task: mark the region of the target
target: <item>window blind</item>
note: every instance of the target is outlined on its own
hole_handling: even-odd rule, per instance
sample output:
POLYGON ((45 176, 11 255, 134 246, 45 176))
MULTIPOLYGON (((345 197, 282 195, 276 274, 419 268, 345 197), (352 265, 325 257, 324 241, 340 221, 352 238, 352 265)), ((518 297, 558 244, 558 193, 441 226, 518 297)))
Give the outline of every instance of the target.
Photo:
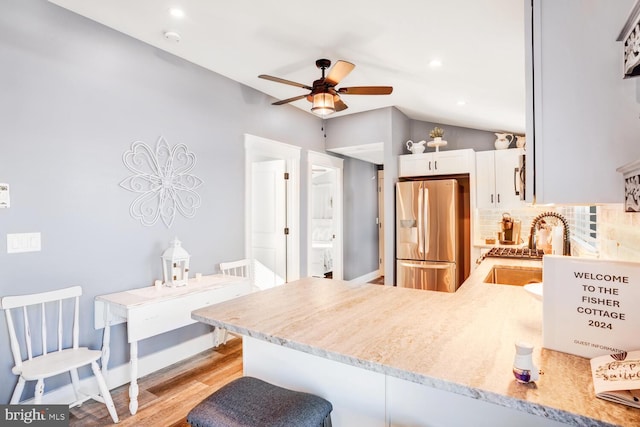
POLYGON ((597 251, 597 219, 596 206, 575 206, 573 209, 573 214, 568 216, 570 227, 572 237, 580 241, 585 245, 589 247, 594 251, 597 251))

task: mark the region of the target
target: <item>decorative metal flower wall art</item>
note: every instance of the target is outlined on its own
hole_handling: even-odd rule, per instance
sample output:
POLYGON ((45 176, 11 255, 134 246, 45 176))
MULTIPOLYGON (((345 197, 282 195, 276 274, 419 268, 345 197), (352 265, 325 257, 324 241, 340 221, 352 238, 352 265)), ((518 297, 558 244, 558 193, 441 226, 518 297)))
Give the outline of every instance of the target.
POLYGON ((189 150, 185 144, 178 144, 171 148, 162 135, 157 141, 155 151, 146 142, 138 141, 133 142, 130 149, 123 154, 123 163, 133 174, 118 184, 123 188, 129 191, 141 194, 130 204, 130 213, 133 218, 138 219, 144 226, 152 226, 161 218, 163 223, 170 229, 177 212, 187 218, 195 217, 196 209, 201 206, 201 197, 195 190, 202 185, 203 181, 198 177, 190 173, 196 164, 196 155, 189 150))

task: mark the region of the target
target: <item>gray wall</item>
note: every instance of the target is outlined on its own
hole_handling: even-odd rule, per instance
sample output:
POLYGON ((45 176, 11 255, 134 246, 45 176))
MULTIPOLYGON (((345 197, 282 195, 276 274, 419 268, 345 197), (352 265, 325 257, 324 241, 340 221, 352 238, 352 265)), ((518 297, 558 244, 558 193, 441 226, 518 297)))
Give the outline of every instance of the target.
POLYGON ((344 263, 344 280, 351 280, 378 270, 378 229, 376 221, 378 205, 377 194, 377 166, 371 163, 352 158, 345 157, 344 166, 344 183, 343 187, 344 203, 344 259, 350 261, 344 263))
POLYGON ((334 118, 327 121, 327 131, 326 148, 329 149, 340 147, 346 147, 381 142, 388 143, 392 125, 390 115, 391 108, 383 108, 334 118))
MULTIPOLYGON (((378 270, 378 245, 379 231, 376 223, 377 211, 377 167, 373 164, 345 157, 344 212, 345 229, 344 252, 345 256, 344 271, 344 278, 350 280, 378 270)), ((386 170, 388 164, 386 150, 390 148, 392 123, 391 118, 391 108, 385 108, 329 119, 326 126, 327 132, 326 145, 327 149, 383 142, 385 147, 384 161, 386 170)))
POLYGON ((393 285, 395 282, 395 268, 396 264, 395 247, 395 185, 398 180, 398 156, 405 153, 406 145, 406 141, 410 139, 412 124, 414 121, 405 116, 402 112, 394 108, 391 112, 392 125, 391 138, 392 144, 385 148, 384 195, 384 211, 385 221, 384 225, 385 241, 384 267, 385 269, 385 285, 393 285))
MULTIPOLYGON (((429 137, 429 132, 436 126, 442 128, 444 132, 443 140, 447 141, 447 145, 440 148, 443 151, 472 148, 477 151, 495 150, 494 144, 496 137, 494 133, 486 131, 455 126, 443 125, 443 124, 412 120, 411 125, 411 139, 415 142, 423 140, 430 141, 433 139, 429 137)), ((410 154, 404 145, 403 150, 403 154, 410 154)), ((515 139, 511 145, 511 148, 515 147, 515 139)), ((432 151, 435 149, 427 147, 427 151, 432 151)))
MULTIPOLYGON (((173 236, 178 236, 192 256, 192 272, 214 273, 219 262, 244 257, 244 159, 243 134, 248 133, 319 151, 324 151, 320 119, 290 106, 273 107, 265 95, 41 0, 16 1, 1 0, 0 28, 6 36, 0 37, 1 74, 0 85, 0 182, 10 183, 12 207, 0 210, 0 295, 45 291, 73 284, 83 285, 81 338, 84 343, 99 349, 102 332, 93 330, 93 298, 98 295, 149 285, 161 275, 160 255, 173 236), (117 185, 130 174, 120 159, 133 141, 142 140, 154 146, 159 136, 164 136, 171 146, 184 142, 199 159, 193 173, 205 181, 198 191, 203 201, 193 220, 177 215, 171 230, 160 223, 146 228, 129 216, 129 206, 136 196, 117 185), (6 254, 6 233, 42 232, 42 252, 6 254)), ((15 381, 6 325, 2 314, 0 334, 0 403, 8 402, 15 381)), ((140 343, 141 356, 209 331, 204 325, 195 325, 140 343)), ((120 325, 113 329, 111 366, 121 365, 129 359, 124 328, 120 325)), ((306 173, 301 174, 301 220, 306 218, 306 173)), ((306 273, 306 257, 301 258, 301 274, 306 273)), ((306 233, 302 233, 301 248, 306 248, 306 233)), ((301 171, 307 170, 303 151, 301 171)))

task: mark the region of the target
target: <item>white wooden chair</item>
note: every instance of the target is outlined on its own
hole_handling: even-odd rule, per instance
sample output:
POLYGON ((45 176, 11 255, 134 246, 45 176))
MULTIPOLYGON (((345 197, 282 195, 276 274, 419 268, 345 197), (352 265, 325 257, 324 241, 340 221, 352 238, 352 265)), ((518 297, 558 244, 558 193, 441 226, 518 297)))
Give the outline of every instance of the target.
POLYGON ((105 404, 114 423, 119 422, 117 413, 108 388, 97 362, 101 355, 101 350, 91 350, 85 347, 79 347, 79 298, 83 290, 79 285, 63 289, 41 293, 17 296, 7 296, 0 299, 0 307, 5 311, 11 347, 15 365, 11 370, 19 378, 9 403, 14 404, 19 403, 26 381, 36 381, 34 403, 41 404, 45 379, 66 372, 70 373, 72 383, 76 399, 70 406, 77 406, 90 397, 105 404), (78 369, 89 364, 96 378, 101 395, 87 395, 80 391, 80 383, 78 369), (50 351, 49 339, 57 343, 56 348, 50 351), (21 344, 18 331, 24 331, 24 340, 21 344), (47 325, 56 327, 48 329, 47 325))
MULTIPOLYGON (((220 262, 220 269, 222 274, 231 276, 249 278, 251 285, 251 291, 254 292, 259 289, 255 288, 253 261, 249 259, 236 260, 238 261, 224 262, 220 262)), ((224 329, 216 328, 218 344, 226 344, 228 337, 228 332, 224 329)))
POLYGON ((252 260, 248 259, 243 259, 237 261, 220 263, 220 269, 222 274, 226 275, 249 278, 251 282, 252 290, 254 290, 255 283, 254 282, 254 271, 253 264, 252 260))

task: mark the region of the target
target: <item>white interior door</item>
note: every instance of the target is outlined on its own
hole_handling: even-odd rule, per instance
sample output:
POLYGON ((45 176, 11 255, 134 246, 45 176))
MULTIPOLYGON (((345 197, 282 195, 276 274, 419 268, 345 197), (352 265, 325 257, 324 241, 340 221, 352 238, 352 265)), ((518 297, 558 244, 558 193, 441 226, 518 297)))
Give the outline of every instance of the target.
POLYGON ((287 144, 248 134, 245 135, 245 257, 256 261, 255 272, 256 285, 262 288, 300 279, 300 171, 300 147, 287 144), (284 227, 288 228, 289 234, 284 234, 284 227), (289 179, 284 179, 285 170, 289 179))
POLYGON ((255 268, 256 282, 268 287, 278 285, 286 282, 286 236, 285 232, 286 224, 286 185, 285 176, 286 166, 284 160, 271 160, 269 161, 256 162, 252 164, 252 195, 253 199, 251 205, 252 212, 251 216, 252 220, 251 228, 252 232, 252 252, 256 264, 255 268))

